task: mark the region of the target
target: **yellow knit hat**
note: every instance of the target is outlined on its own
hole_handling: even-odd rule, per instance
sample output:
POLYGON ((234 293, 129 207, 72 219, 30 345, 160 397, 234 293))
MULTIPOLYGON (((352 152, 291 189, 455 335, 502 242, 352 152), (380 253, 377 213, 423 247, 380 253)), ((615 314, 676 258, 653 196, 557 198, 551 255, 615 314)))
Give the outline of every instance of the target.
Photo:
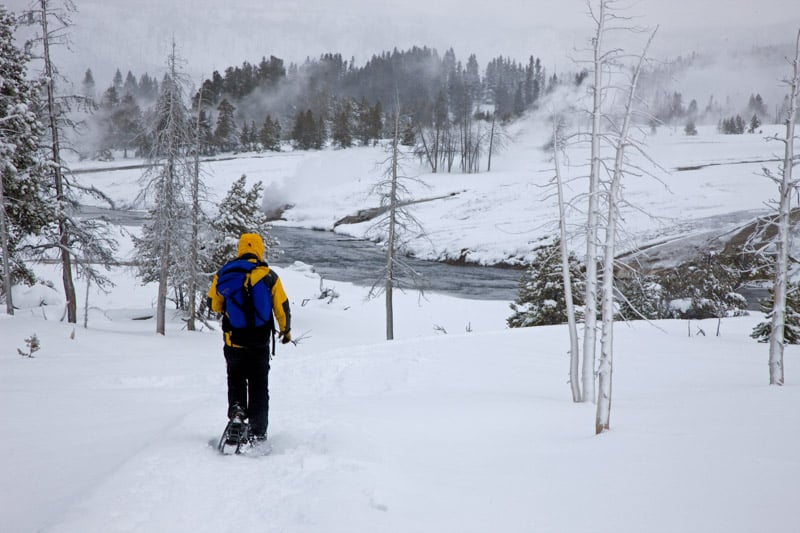
POLYGON ((241 235, 238 244, 237 256, 241 257, 242 255, 249 254, 254 254, 258 259, 263 260, 264 252, 264 244, 260 235, 253 233, 246 233, 241 235))

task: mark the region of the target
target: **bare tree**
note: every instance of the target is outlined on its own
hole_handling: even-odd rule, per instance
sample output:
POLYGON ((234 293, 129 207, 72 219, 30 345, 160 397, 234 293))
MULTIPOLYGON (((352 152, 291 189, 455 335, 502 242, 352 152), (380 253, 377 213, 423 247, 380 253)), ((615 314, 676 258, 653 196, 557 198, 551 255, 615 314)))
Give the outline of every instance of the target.
POLYGON ((591 87, 592 96, 590 169, 586 231, 586 244, 585 265, 586 269, 582 380, 582 402, 594 401, 595 393, 594 368, 595 364, 596 342, 598 260, 599 206, 601 157, 600 151, 603 92, 603 75, 609 56, 603 50, 603 43, 609 18, 608 9, 609 0, 599 0, 599 10, 597 14, 590 4, 589 11, 595 23, 596 29, 592 44, 593 83, 591 87))
POLYGON ((765 169, 766 175, 778 183, 780 197, 778 209, 776 247, 774 266, 774 298, 769 345, 769 363, 770 385, 784 385, 784 364, 783 360, 784 342, 784 331, 786 316, 786 304, 788 280, 788 259, 790 244, 791 216, 791 197, 797 188, 797 180, 793 179, 793 167, 796 163, 794 154, 795 124, 798 105, 798 92, 800 85, 800 31, 798 31, 794 58, 792 62, 792 77, 788 82, 790 89, 788 110, 785 118, 786 130, 785 137, 781 140, 784 144, 784 156, 780 177, 765 169))
POLYGON ((62 272, 62 279, 67 305, 67 319, 69 323, 77 323, 77 312, 75 290, 72 273, 72 259, 70 253, 70 228, 65 211, 67 203, 64 188, 64 180, 61 153, 60 129, 57 122, 59 113, 56 102, 54 85, 55 73, 51 59, 50 50, 51 40, 60 36, 59 31, 71 25, 67 14, 74 9, 74 4, 68 2, 64 11, 60 13, 53 11, 49 0, 40 0, 40 22, 42 30, 42 39, 43 53, 47 117, 50 134, 53 177, 56 191, 56 199, 62 272), (51 33, 49 26, 49 16, 54 16, 62 25, 51 33))
POLYGON ((608 211, 606 223, 602 286, 602 320, 601 353, 598 369, 598 392, 596 423, 596 435, 610 428, 613 358, 613 330, 615 310, 614 305, 614 260, 615 254, 622 180, 624 172, 625 152, 630 143, 629 135, 633 113, 634 100, 641 70, 648 49, 655 35, 655 30, 651 35, 643 51, 633 72, 625 105, 622 123, 616 135, 615 157, 611 180, 607 194, 607 207, 608 211))
POLYGON ((187 327, 189 331, 195 331, 196 302, 198 282, 198 269, 199 229, 201 213, 200 200, 200 191, 201 185, 199 156, 200 152, 201 132, 201 123, 203 96, 201 83, 197 100, 197 117, 195 125, 194 146, 194 172, 192 182, 192 215, 189 270, 189 286, 188 290, 189 308, 187 327))
MULTIPOLYGON (((46 242, 29 247, 35 252, 42 254, 49 250, 57 249, 60 256, 63 283, 66 302, 66 317, 69 323, 77 323, 77 306, 73 270, 75 262, 100 263, 107 269, 114 263, 113 253, 117 246, 106 221, 98 219, 79 219, 77 194, 86 194, 114 206, 110 199, 94 187, 81 186, 72 176, 62 157, 66 147, 61 129, 76 126, 68 117, 68 111, 75 106, 90 107, 93 103, 83 95, 57 95, 56 82, 60 77, 51 57, 51 47, 55 45, 67 46, 68 40, 67 30, 71 25, 71 13, 77 11, 72 0, 38 0, 37 6, 24 14, 25 21, 41 28, 41 35, 25 45, 30 50, 37 41, 41 44, 44 92, 43 119, 48 130, 47 138, 42 148, 47 154, 55 192, 54 202, 56 221, 56 227, 52 233, 45 236, 46 242)), ((84 273, 99 283, 107 283, 108 279, 97 269, 85 269, 84 273)))
POLYGON ((168 71, 161 85, 161 92, 153 117, 151 150, 148 168, 143 176, 144 185, 138 199, 143 202, 152 197, 154 205, 151 211, 151 220, 143 227, 143 237, 134 241, 143 258, 142 275, 145 281, 158 281, 156 332, 165 335, 166 303, 170 277, 177 265, 188 256, 185 246, 186 239, 181 234, 190 224, 185 215, 191 210, 184 195, 192 182, 195 170, 193 159, 188 152, 194 144, 188 111, 185 104, 184 90, 185 78, 179 70, 175 41, 167 61, 168 71))
POLYGON ((7 314, 13 315, 14 311, 11 287, 11 256, 9 251, 8 234, 8 228, 6 222, 6 218, 5 199, 2 175, 0 173, 0 250, 3 267, 3 294, 5 298, 7 314))
POLYGON ((574 403, 582 400, 580 375, 579 371, 580 361, 579 343, 577 331, 577 324, 569 262, 569 252, 567 246, 567 231, 564 196, 560 160, 562 147, 561 132, 561 121, 553 112, 553 143, 555 178, 556 183, 559 214, 560 248, 567 317, 570 342, 570 384, 574 403))
POLYGON ((502 125, 497 122, 496 112, 492 112, 490 122, 489 130, 487 133, 488 144, 487 151, 487 172, 491 171, 492 158, 495 153, 505 148, 508 136, 502 125))
POLYGON ((421 290, 422 282, 420 277, 402 258, 403 239, 409 233, 422 236, 424 232, 421 225, 409 211, 409 190, 406 184, 410 180, 420 182, 401 173, 401 160, 403 156, 400 147, 400 109, 399 98, 395 98, 394 132, 383 178, 372 189, 381 197, 381 204, 385 212, 369 231, 386 232, 386 265, 379 278, 371 288, 369 296, 376 297, 383 291, 385 298, 386 320, 386 338, 391 341, 394 337, 393 300, 393 290, 399 287, 400 278, 410 278, 415 286, 421 290))

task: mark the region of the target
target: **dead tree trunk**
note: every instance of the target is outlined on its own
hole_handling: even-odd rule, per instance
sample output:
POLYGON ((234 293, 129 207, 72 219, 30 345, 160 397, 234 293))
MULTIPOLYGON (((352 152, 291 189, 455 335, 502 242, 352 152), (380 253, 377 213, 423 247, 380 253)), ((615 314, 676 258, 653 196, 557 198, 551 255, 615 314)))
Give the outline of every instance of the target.
POLYGON ((51 136, 50 140, 52 155, 52 163, 54 184, 56 192, 56 209, 59 232, 59 244, 62 272, 62 279, 66 301, 67 319, 69 323, 77 323, 77 310, 75 290, 72 271, 71 242, 69 227, 65 211, 66 199, 64 188, 63 166, 60 156, 60 146, 58 119, 58 111, 56 107, 54 85, 54 69, 51 62, 48 23, 48 0, 40 0, 44 67, 46 82, 45 86, 46 92, 47 118, 51 136))
POLYGON ((795 54, 793 62, 793 75, 790 83, 789 108, 786 120, 786 132, 784 140, 785 149, 780 187, 780 198, 777 225, 778 229, 776 248, 774 284, 774 299, 769 344, 770 348, 769 363, 770 385, 784 385, 784 364, 783 360, 784 342, 784 332, 786 313, 786 301, 788 281, 788 258, 790 243, 790 233, 791 195, 795 192, 797 184, 793 179, 795 124, 797 110, 798 88, 800 84, 800 31, 798 31, 795 54))
POLYGON ((387 270, 385 290, 386 330, 386 340, 393 340, 393 289, 395 282, 395 275, 394 266, 395 260, 396 232, 398 203, 398 190, 397 186, 398 174, 398 158, 400 127, 399 99, 395 101, 395 123, 391 159, 391 180, 388 228, 387 257, 387 270))
POLYGON ((570 384, 574 403, 582 401, 580 376, 579 371, 580 359, 579 344, 577 332, 576 315, 572 290, 572 283, 569 264, 569 253, 567 247, 567 236, 565 206, 562 177, 560 167, 560 135, 557 117, 553 114, 553 142, 554 160, 559 212, 560 248, 566 309, 570 342, 570 384))
POLYGON ((642 65, 650 45, 655 35, 655 30, 647 43, 632 76, 626 103, 622 126, 618 133, 612 179, 609 187, 607 205, 608 209, 603 269, 602 290, 602 320, 601 353, 598 370, 598 392, 595 434, 601 433, 610 429, 610 420, 612 389, 613 363, 614 290, 614 259, 619 215, 618 208, 621 198, 621 184, 625 159, 625 150, 629 142, 629 133, 633 111, 634 100, 642 65))
POLYGON ((5 199, 2 175, 0 175, 0 243, 3 265, 3 290, 5 297, 7 314, 14 315, 13 300, 11 290, 11 260, 8 243, 8 227, 6 221, 5 199))
POLYGON ((605 59, 601 49, 605 30, 605 20, 606 0, 600 0, 599 15, 595 18, 596 32, 593 42, 593 56, 594 84, 592 90, 593 97, 589 189, 586 231, 586 247, 585 264, 586 272, 582 378, 583 402, 595 401, 595 386, 594 373, 596 346, 598 259, 597 245, 599 218, 599 187, 601 162, 600 157, 602 89, 602 74, 605 67, 605 59))
POLYGON ((192 331, 196 330, 195 320, 196 310, 198 247, 199 224, 200 206, 199 199, 200 169, 199 164, 202 94, 202 85, 201 83, 197 103, 197 117, 195 131, 194 162, 194 173, 192 185, 192 220, 191 243, 190 245, 191 253, 189 269, 190 273, 189 278, 189 315, 187 323, 187 330, 192 331))

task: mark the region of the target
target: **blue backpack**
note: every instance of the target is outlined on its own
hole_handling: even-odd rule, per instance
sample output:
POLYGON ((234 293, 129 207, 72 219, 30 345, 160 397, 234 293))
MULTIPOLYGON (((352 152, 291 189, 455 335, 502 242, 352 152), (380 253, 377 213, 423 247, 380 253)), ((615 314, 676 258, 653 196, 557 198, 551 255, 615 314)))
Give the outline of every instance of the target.
POLYGON ((274 275, 266 275, 255 284, 251 284, 250 275, 255 268, 268 265, 260 261, 252 262, 246 259, 237 259, 226 264, 218 271, 216 290, 225 299, 225 313, 223 319, 223 330, 230 333, 232 343, 239 346, 264 346, 268 344, 270 335, 274 330, 271 289, 274 284, 274 275))

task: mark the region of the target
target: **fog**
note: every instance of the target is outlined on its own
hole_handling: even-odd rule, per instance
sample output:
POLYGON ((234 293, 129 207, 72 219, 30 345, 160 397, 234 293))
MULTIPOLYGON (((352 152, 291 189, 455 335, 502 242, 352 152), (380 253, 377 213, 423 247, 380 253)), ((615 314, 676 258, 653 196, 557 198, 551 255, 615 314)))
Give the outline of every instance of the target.
MULTIPOLYGON (((79 82, 87 68, 92 69, 99 87, 109 83, 116 67, 125 72, 160 74, 163 70, 171 39, 175 38, 189 74, 196 80, 244 61, 257 62, 262 56, 277 55, 288 64, 333 51, 362 64, 374 54, 397 47, 403 49, 416 45, 433 47, 441 53, 452 46, 460 59, 475 53, 482 68, 491 58, 501 55, 523 61, 532 54, 543 59, 549 72, 574 69, 571 60, 591 38, 592 26, 586 0, 494 0, 490 2, 470 0, 336 0, 234 0, 227 2, 200 0, 74 0, 78 11, 73 15, 72 48, 55 50, 63 74, 79 82)), ((615 2, 642 27, 662 26, 652 51, 663 59, 695 51, 718 51, 789 43, 800 22, 795 0, 702 0, 632 0, 615 2)), ((16 12, 30 6, 30 0, 9 0, 6 7, 16 12)))

